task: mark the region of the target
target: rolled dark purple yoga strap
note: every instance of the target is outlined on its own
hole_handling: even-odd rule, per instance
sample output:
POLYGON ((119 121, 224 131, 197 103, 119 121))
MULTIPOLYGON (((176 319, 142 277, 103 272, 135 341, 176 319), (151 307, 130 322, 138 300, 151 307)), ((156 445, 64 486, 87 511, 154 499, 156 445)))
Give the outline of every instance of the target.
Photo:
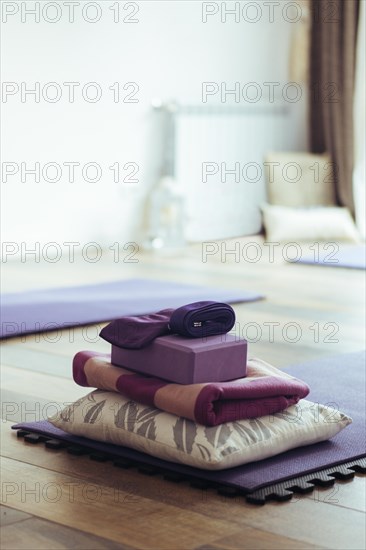
POLYGON ((208 301, 197 302, 183 306, 175 310, 172 314, 169 322, 169 326, 172 333, 176 333, 188 337, 194 338, 224 334, 230 331, 233 327, 235 323, 235 313, 231 306, 223 303, 208 301))

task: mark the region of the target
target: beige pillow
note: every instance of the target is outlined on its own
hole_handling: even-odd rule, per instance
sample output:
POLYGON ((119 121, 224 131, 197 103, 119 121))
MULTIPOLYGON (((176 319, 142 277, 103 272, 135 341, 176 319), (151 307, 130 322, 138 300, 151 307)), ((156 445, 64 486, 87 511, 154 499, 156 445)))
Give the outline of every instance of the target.
POLYGON ((293 448, 319 442, 332 437, 353 421, 349 417, 335 409, 303 400, 282 412, 249 420, 232 422, 212 427, 206 427, 191 421, 133 401, 116 392, 100 390, 95 390, 48 419, 52 424, 68 433, 96 440, 129 447, 162 459, 203 469, 216 470, 228 468, 267 458, 293 448))
POLYGON ((335 199, 333 176, 333 166, 328 155, 319 155, 307 153, 293 152, 278 152, 267 154, 264 160, 264 168, 266 179, 268 202, 274 205, 279 205, 291 207, 314 206, 318 205, 325 206, 331 206, 336 204, 335 199))
POLYGON ((266 204, 261 207, 263 215, 263 222, 267 240, 272 242, 317 241, 328 241, 336 242, 340 241, 356 243, 360 241, 360 237, 352 218, 347 208, 339 207, 327 207, 293 208, 281 206, 275 206, 266 204))

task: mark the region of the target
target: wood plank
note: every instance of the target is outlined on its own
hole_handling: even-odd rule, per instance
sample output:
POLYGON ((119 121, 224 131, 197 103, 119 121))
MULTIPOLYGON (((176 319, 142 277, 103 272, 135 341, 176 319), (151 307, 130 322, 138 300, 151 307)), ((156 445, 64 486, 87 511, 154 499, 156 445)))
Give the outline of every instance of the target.
MULTIPOLYGON (((57 520, 64 524, 70 523, 85 529, 91 521, 93 525, 87 529, 93 532, 98 528, 101 520, 106 525, 105 517, 109 517, 110 525, 108 531, 110 538, 114 540, 128 541, 138 548, 171 548, 172 540, 180 542, 174 542, 174 548, 193 548, 202 535, 209 541, 205 527, 205 518, 201 517, 193 518, 192 514, 185 513, 183 518, 182 514, 172 516, 171 510, 162 512, 151 511, 151 504, 148 511, 134 508, 137 515, 143 514, 145 521, 136 521, 136 516, 126 517, 120 507, 113 503, 113 511, 111 502, 107 500, 108 495, 103 486, 98 486, 106 500, 104 513, 100 502, 85 506, 85 502, 81 502, 77 495, 73 491, 76 507, 72 506, 74 502, 70 503, 70 493, 66 499, 57 499, 57 520), (169 524, 172 519, 184 522, 184 540, 177 537, 183 530, 169 524), (159 540, 158 546, 151 546, 151 540, 159 540), (140 534, 136 534, 133 527, 131 532, 131 525, 139 529, 140 534), (78 514, 78 519, 72 520, 73 513, 78 514), (116 528, 117 519, 116 513, 121 524, 116 528), (165 540, 166 533, 170 540, 165 540), (85 513, 88 518, 83 518, 85 513), (197 529, 201 530, 198 535, 197 529), (153 538, 158 535, 158 539, 153 538)), ((222 536, 205 548, 282 548, 286 549, 311 548, 316 547, 298 542, 294 539, 290 540, 285 536, 276 536, 244 526, 240 531, 232 535, 222 536), (264 541, 267 545, 263 546, 264 541)), ((57 546, 62 540, 69 541, 69 529, 65 532, 64 528, 51 528, 47 524, 45 528, 39 528, 40 540, 35 536, 35 548, 70 548, 67 544, 57 546), (55 540, 54 546, 49 545, 49 540, 55 540)), ((52 478, 30 475, 28 489, 34 490, 38 483, 40 487, 40 494, 48 487, 57 483, 60 488, 71 483, 78 484, 68 478, 60 477, 52 478)), ((46 501, 40 509, 39 503, 31 505, 41 516, 50 514, 45 512, 45 508, 52 509, 52 503, 48 500, 56 498, 49 490, 43 494, 46 495, 46 501)), ((32 534, 37 525, 33 523, 18 531, 20 538, 15 539, 17 543, 25 535, 32 534)), ((36 499, 35 493, 27 496, 25 488, 20 499, 20 506, 27 507, 27 499, 36 499)), ((223 528, 222 522, 215 521, 211 524, 218 526, 222 535, 227 529, 223 528)), ((18 544, 8 548, 29 548, 29 546, 18 544)), ((100 546, 93 544, 93 548, 107 548, 111 547, 104 544, 100 546)), ((72 534, 73 541, 75 537, 73 529, 72 534)), ((74 542, 78 543, 79 535, 74 542)), ((210 535, 213 529, 209 529, 210 535)))
POLYGON ((366 519, 364 513, 323 502, 310 500, 305 498, 286 503, 269 503, 264 506, 260 514, 255 510, 246 510, 246 522, 252 526, 272 533, 301 541, 317 546, 342 550, 346 548, 354 550, 361 550, 365 548, 366 519), (345 526, 353 526, 349 530, 345 526))
POLYGON ((0 524, 2 528, 9 525, 23 521, 32 517, 31 515, 25 513, 8 507, 0 504, 0 524))
POLYGON ((114 491, 102 485, 81 483, 78 478, 61 474, 10 459, 2 458, 3 481, 6 485, 3 497, 7 506, 71 527, 124 544, 143 549, 150 546, 152 541, 159 541, 159 549, 171 549, 173 540, 179 541, 180 547, 189 549, 216 539, 224 533, 228 535, 234 531, 230 521, 220 520, 213 522, 208 518, 193 512, 140 497, 132 503, 128 499, 128 492, 119 491, 117 500, 114 491))
POLYGON ((68 378, 56 376, 52 371, 48 374, 1 365, 2 381, 2 388, 7 391, 20 394, 25 394, 36 399, 41 398, 45 399, 49 402, 55 402, 59 403, 72 402, 89 392, 91 389, 79 386, 73 381, 71 365, 69 368, 69 373, 68 378))
POLYGON ((10 340, 6 345, 2 344, 1 355, 1 360, 4 365, 15 368, 23 369, 46 374, 50 373, 56 376, 70 378, 72 357, 58 355, 47 352, 41 352, 26 348, 23 344, 10 344, 10 340))
POLYGON ((32 518, 15 524, 9 525, 2 529, 1 538, 1 546, 3 550, 61 550, 82 549, 105 550, 131 550, 132 547, 114 542, 73 529, 66 527, 44 520, 36 518, 32 518))
POLYGON ((29 349, 50 354, 65 356, 70 360, 78 351, 86 349, 92 349, 101 353, 108 353, 110 349, 110 345, 99 336, 99 332, 107 323, 91 324, 84 327, 72 327, 62 330, 32 334, 26 334, 8 341, 8 345, 12 347, 15 345, 21 345, 22 349, 29 349))
POLYGON ((250 527, 244 526, 241 531, 233 535, 219 539, 211 544, 198 547, 196 550, 246 550, 244 549, 253 550, 308 550, 325 548, 326 547, 314 546, 297 540, 275 535, 264 531, 259 531, 250 527))
POLYGON ((61 411, 66 401, 60 403, 50 399, 39 397, 30 396, 25 393, 14 392, 6 390, 1 390, 1 416, 2 420, 11 422, 12 424, 20 422, 30 422, 43 420, 47 420, 49 416, 57 412, 61 411))
POLYGON ((329 488, 325 488, 317 487, 312 494, 301 496, 296 495, 295 500, 302 498, 306 498, 316 503, 319 502, 327 503, 349 509, 357 510, 366 513, 366 477, 356 473, 356 477, 352 480, 336 482, 334 486, 329 488))
POLYGON ((46 420, 47 417, 62 409, 67 403, 70 403, 92 391, 92 389, 82 387, 75 384, 71 378, 71 373, 69 379, 6 366, 2 365, 1 370, 2 387, 1 390, 1 418, 13 423, 18 422, 46 420))

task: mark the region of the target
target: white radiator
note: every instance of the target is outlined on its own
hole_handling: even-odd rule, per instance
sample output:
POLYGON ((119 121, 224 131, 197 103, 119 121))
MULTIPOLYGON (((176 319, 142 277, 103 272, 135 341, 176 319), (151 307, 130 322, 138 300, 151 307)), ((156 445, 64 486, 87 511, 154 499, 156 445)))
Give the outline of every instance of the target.
POLYGON ((258 233, 261 228, 261 218, 259 206, 266 199, 264 156, 268 151, 292 150, 291 119, 288 106, 278 106, 268 105, 229 106, 176 106, 172 105, 164 107, 166 116, 165 172, 175 177, 184 189, 185 201, 185 235, 188 241, 199 241, 224 238, 258 233))

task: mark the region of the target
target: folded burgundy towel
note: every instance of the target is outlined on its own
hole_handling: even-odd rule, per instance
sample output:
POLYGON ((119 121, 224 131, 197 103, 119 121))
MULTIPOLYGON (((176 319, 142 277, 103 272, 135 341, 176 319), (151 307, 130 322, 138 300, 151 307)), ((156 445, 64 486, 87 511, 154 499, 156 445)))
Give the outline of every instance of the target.
POLYGON ((177 334, 195 338, 224 334, 232 329, 235 323, 235 311, 227 304, 210 301, 203 301, 185 305, 175 310, 167 309, 151 314, 135 316, 126 316, 113 321, 101 330, 100 336, 111 344, 128 349, 138 349, 144 347, 160 336, 170 334, 177 334))
POLYGON ((158 408, 170 413, 193 420, 203 425, 212 426, 228 422, 249 418, 253 418, 281 411, 294 404, 309 393, 309 387, 303 382, 258 359, 251 359, 247 365, 247 377, 227 382, 207 383, 184 385, 170 383, 160 379, 139 374, 111 364, 109 355, 102 355, 94 352, 84 351, 75 355, 73 363, 73 376, 76 383, 83 386, 119 392, 125 396, 140 403, 158 408))

